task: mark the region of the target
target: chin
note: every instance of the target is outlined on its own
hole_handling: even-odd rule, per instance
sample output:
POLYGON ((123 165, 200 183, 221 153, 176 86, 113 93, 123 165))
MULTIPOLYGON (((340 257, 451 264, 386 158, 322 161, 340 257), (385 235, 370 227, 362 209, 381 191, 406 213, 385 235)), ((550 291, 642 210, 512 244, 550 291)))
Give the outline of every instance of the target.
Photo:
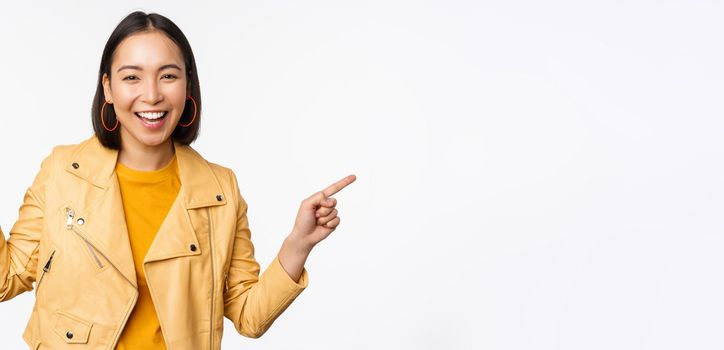
POLYGON ((156 147, 164 144, 171 139, 172 139, 171 135, 170 131, 165 138, 160 135, 156 135, 143 137, 138 140, 143 144, 148 147, 156 147))
POLYGON ((148 134, 145 130, 141 130, 141 132, 131 132, 121 133, 122 140, 128 138, 127 146, 134 147, 134 145, 137 147, 155 147, 162 146, 172 138, 172 131, 159 130, 153 134, 148 134))

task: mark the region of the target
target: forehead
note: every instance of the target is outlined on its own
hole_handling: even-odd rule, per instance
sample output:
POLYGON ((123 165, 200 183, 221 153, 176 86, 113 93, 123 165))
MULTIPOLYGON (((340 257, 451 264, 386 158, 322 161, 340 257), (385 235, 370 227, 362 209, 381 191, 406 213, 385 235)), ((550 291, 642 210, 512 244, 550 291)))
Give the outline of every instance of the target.
POLYGON ((137 65, 143 67, 156 67, 171 63, 175 63, 183 68, 184 66, 184 60, 180 49, 173 41, 164 34, 156 31, 137 33, 123 39, 114 52, 112 66, 117 67, 123 65, 137 65))

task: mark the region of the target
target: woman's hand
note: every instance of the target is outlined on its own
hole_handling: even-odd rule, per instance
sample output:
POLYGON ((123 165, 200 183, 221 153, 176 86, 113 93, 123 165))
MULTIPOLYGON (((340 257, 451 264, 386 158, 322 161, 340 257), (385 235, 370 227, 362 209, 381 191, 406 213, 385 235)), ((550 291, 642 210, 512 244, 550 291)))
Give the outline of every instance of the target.
POLYGON ((323 240, 331 234, 341 222, 336 207, 337 199, 330 197, 356 180, 356 176, 350 175, 307 198, 301 203, 290 238, 298 240, 301 248, 311 250, 315 245, 323 240))
POLYGON ((303 200, 298 211, 293 230, 285 240, 279 253, 280 262, 291 278, 297 281, 301 275, 305 261, 314 246, 330 235, 341 222, 336 207, 337 201, 332 196, 356 180, 356 175, 350 175, 303 200))

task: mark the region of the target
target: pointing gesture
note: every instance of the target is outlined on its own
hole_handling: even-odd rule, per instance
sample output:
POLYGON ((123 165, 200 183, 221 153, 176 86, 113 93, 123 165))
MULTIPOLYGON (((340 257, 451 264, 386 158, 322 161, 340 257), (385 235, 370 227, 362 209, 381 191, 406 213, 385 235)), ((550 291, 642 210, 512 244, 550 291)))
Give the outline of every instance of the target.
POLYGON ((340 219, 336 207, 337 201, 332 196, 356 180, 356 175, 349 175, 320 191, 315 193, 309 197, 302 201, 295 222, 293 232, 310 249, 315 245, 330 235, 340 223, 340 219))
POLYGON ((331 234, 341 222, 336 207, 337 201, 332 196, 356 180, 356 175, 350 175, 314 194, 302 201, 295 222, 293 230, 285 240, 278 255, 280 263, 290 277, 295 281, 299 281, 307 258, 313 247, 331 234))

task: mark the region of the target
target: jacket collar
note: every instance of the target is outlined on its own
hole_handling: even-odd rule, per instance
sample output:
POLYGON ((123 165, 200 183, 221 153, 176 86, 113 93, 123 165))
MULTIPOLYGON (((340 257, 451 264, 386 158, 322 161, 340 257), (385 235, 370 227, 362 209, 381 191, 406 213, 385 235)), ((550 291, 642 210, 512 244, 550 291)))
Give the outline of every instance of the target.
MULTIPOLYGON (((221 205, 226 204, 226 197, 223 193, 221 187, 208 162, 190 146, 183 145, 174 140, 174 144, 181 184, 181 191, 186 209, 193 209, 203 207, 221 205)), ((102 189, 107 189, 113 177, 118 156, 118 151, 104 147, 95 135, 81 143, 72 155, 66 166, 67 171, 102 189)))
MULTIPOLYGON (((63 213, 67 205, 74 208, 77 216, 85 219, 85 225, 74 225, 73 229, 96 248, 133 286, 137 288, 137 278, 124 215, 116 215, 123 212, 122 199, 115 169, 118 151, 105 148, 95 136, 84 141, 72 152, 65 169, 90 184, 89 189, 77 203, 68 202, 59 208, 63 213)), ((209 163, 190 147, 174 143, 181 184, 179 194, 156 235, 144 259, 144 264, 156 261, 201 254, 198 234, 211 226, 209 212, 195 209, 226 204, 226 196, 222 193, 220 185, 209 163), (192 245, 198 249, 189 249, 192 245)))

